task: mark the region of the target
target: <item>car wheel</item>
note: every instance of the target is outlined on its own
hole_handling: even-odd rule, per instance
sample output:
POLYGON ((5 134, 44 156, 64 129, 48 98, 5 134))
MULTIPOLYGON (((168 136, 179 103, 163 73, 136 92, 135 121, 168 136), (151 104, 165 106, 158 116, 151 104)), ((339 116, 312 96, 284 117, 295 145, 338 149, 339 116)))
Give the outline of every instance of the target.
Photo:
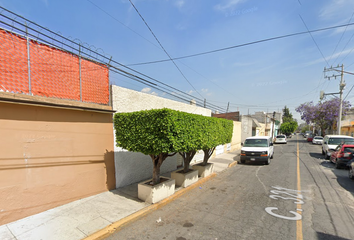
POLYGON ((353 171, 354 170, 350 167, 348 175, 350 179, 354 180, 353 171))
POLYGON ((337 159, 335 163, 335 168, 338 169, 340 169, 340 164, 339 166, 337 159))
POLYGON ((270 158, 273 159, 274 153, 274 151, 270 158))
POLYGON ((269 157, 268 159, 265 163, 265 165, 269 165, 271 161, 269 157))
POLYGON ((326 152, 325 154, 325 159, 327 160, 331 159, 330 158, 326 152))
POLYGON ((322 155, 325 155, 325 153, 322 148, 322 155))
POLYGON ((245 160, 240 160, 241 164, 245 164, 245 160))

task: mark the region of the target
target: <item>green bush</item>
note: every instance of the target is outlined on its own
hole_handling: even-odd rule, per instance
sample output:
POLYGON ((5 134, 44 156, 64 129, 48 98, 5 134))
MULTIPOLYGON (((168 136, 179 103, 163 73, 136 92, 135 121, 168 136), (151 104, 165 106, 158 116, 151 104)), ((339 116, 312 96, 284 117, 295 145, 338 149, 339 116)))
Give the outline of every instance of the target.
MULTIPOLYGON (((229 120, 207 117, 199 115, 182 112, 164 108, 160 109, 147 110, 129 113, 116 113, 114 116, 114 122, 117 145, 118 146, 133 152, 140 152, 151 157, 154 165, 153 176, 153 180, 154 184, 159 182, 160 166, 167 157, 178 152, 182 154, 188 153, 189 158, 188 166, 196 151, 202 149, 209 149, 221 144, 231 142, 233 123, 229 120)), ((186 166, 186 158, 185 160, 185 168, 186 166)))

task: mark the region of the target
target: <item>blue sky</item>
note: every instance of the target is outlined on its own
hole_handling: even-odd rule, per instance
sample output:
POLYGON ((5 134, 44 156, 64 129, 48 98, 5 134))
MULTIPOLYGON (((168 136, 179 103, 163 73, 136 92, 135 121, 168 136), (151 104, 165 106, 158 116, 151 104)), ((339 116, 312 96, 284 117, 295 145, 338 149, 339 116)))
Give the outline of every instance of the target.
MULTIPOLYGON (((136 70, 196 97, 205 99, 209 103, 226 108, 229 102, 229 111, 240 111, 244 114, 260 111, 272 112, 280 110, 286 105, 297 119, 301 120, 294 108, 305 102, 311 101, 318 102, 321 89, 327 93, 339 91, 339 78, 328 81, 324 77, 323 68, 344 64, 345 71, 354 72, 354 25, 319 32, 278 39, 203 55, 175 60, 186 80, 171 61, 149 64, 130 66, 136 70)), ((344 24, 354 23, 354 0, 290 0, 286 1, 226 0, 217 1, 205 0, 133 0, 134 4, 168 53, 172 58, 181 57, 285 35, 344 24)), ((1 6, 66 37, 77 39, 98 49, 116 61, 126 65, 168 59, 166 55, 128 0, 0 0, 1 6)), ((113 84, 135 90, 167 97, 165 94, 119 75, 111 74, 110 79, 113 84)), ((354 99, 354 90, 348 93, 354 84, 354 77, 346 73, 345 78, 347 85, 344 94, 351 103, 354 99)))

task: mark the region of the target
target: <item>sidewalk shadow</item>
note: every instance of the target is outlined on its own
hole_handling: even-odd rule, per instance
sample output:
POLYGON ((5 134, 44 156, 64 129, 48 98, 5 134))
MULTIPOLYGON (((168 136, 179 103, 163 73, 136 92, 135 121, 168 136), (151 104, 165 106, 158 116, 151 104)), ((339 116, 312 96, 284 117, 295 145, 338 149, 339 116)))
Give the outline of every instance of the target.
POLYGON ((334 164, 329 160, 326 160, 324 157, 321 153, 309 153, 311 157, 315 158, 315 159, 320 161, 320 165, 331 170, 336 177, 338 183, 341 187, 349 192, 354 196, 354 181, 349 178, 348 175, 348 169, 346 168, 336 169, 334 164))
POLYGON ((137 202, 145 202, 138 198, 138 183, 133 183, 133 184, 123 187, 115 189, 110 191, 111 192, 115 194, 137 202))
POLYGON ((327 233, 317 232, 316 231, 318 239, 322 239, 335 240, 348 240, 350 239, 340 237, 338 236, 331 235, 327 233))
POLYGON ((319 161, 320 161, 319 165, 324 166, 322 167, 333 169, 334 164, 329 161, 331 160, 326 160, 324 156, 320 153, 309 153, 310 156, 315 159, 319 161))

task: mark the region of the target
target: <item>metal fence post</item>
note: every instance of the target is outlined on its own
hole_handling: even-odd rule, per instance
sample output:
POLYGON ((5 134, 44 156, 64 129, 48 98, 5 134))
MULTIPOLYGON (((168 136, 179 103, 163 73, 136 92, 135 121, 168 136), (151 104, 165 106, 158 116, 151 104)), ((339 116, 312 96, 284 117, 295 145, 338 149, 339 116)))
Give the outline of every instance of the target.
POLYGON ((26 29, 26 33, 27 49, 27 56, 28 70, 28 74, 29 90, 29 94, 32 95, 31 82, 31 72, 30 55, 30 41, 28 35, 27 21, 26 23, 25 21, 26 29))
POLYGON ((80 89, 80 99, 81 103, 83 101, 82 98, 82 85, 81 70, 81 46, 79 43, 79 73, 80 89))

